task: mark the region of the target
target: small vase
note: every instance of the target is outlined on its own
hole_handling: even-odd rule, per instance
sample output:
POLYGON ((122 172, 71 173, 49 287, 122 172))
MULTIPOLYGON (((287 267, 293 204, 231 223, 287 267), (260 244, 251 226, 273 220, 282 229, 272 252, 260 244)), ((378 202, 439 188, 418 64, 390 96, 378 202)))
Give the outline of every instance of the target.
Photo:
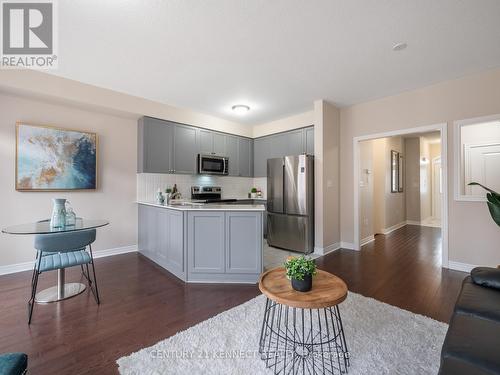
POLYGON ((291 284, 293 289, 300 292, 307 292, 311 290, 312 288, 312 275, 306 275, 303 280, 291 279, 291 284))
POLYGON ((65 207, 66 199, 53 199, 53 207, 51 219, 50 224, 52 228, 61 228, 65 226, 66 224, 66 211, 65 207))

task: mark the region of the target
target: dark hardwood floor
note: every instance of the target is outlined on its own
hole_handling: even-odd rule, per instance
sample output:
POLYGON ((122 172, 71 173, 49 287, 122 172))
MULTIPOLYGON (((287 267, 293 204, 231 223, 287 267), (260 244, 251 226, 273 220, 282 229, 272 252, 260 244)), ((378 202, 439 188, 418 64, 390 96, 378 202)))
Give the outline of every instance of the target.
MULTIPOLYGON (((27 325, 26 301, 28 297, 31 272, 24 272, 0 277, 0 352, 21 351, 29 354, 29 369, 31 374, 80 374, 87 373, 104 374, 117 372, 116 359, 150 345, 254 297, 260 294, 256 285, 221 285, 185 284, 139 254, 133 253, 95 260, 102 302, 99 308, 89 293, 55 304, 36 305, 32 325, 27 325)), ((338 275, 346 281, 350 290, 448 323, 464 273, 440 269, 440 229, 406 226, 386 236, 377 236, 376 241, 365 246, 361 251, 339 250, 318 260, 318 267, 338 275)), ((55 284, 57 274, 53 272, 41 275, 39 290, 55 284)), ((80 280, 79 268, 74 268, 67 271, 67 281, 80 280)))

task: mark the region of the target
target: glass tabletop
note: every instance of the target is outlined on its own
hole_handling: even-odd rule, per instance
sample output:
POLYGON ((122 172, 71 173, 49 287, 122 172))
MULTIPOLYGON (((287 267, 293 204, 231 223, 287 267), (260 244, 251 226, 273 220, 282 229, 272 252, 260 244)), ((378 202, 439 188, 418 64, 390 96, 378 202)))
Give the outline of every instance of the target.
POLYGON ((2 229, 3 233, 24 235, 35 234, 46 234, 68 232, 85 230, 97 228, 105 226, 109 224, 109 221, 105 220, 77 218, 75 225, 66 226, 58 228, 52 228, 50 225, 50 220, 44 220, 32 223, 23 224, 12 226, 2 229))

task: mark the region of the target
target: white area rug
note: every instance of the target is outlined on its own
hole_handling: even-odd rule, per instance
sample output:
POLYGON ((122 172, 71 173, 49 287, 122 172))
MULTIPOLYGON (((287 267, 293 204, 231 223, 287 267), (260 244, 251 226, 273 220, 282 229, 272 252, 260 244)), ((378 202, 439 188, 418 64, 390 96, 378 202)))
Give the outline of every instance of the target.
MULTIPOLYGON (((266 298, 262 295, 177 334, 150 347, 141 350, 117 361, 120 374, 126 375, 179 374, 272 374, 271 370, 266 368, 258 353, 258 345, 263 313, 266 298)), ((348 374, 437 374, 440 361, 440 351, 447 328, 447 324, 350 292, 348 298, 340 306, 351 362, 348 374)))

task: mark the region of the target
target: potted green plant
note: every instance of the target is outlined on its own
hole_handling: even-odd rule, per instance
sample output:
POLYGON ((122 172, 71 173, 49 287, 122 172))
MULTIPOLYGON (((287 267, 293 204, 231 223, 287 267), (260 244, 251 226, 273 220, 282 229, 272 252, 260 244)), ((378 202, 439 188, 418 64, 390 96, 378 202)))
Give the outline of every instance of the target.
POLYGON ((492 218, 497 225, 500 226, 500 194, 496 192, 491 189, 484 186, 480 184, 475 182, 473 182, 469 183, 470 186, 475 185, 480 186, 488 192, 486 196, 487 198, 487 204, 492 218))
POLYGON ((251 190, 251 198, 256 198, 257 196, 257 188, 253 187, 251 190))
POLYGON ((298 257, 289 257, 284 264, 286 270, 286 274, 287 278, 291 280, 291 285, 294 290, 301 292, 309 292, 312 288, 312 278, 317 272, 315 263, 313 259, 303 256, 298 257))

